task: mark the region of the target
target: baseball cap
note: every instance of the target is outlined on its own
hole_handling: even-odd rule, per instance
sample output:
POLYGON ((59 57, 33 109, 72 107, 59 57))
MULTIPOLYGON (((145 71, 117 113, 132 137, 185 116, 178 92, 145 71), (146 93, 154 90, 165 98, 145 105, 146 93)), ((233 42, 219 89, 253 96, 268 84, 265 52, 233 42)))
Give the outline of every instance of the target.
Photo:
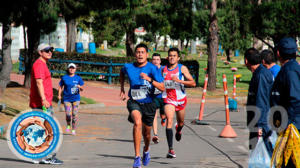
POLYGON ((68 68, 72 67, 76 68, 76 65, 74 63, 70 63, 68 66, 68 68))
POLYGON ((39 44, 39 45, 37 49, 39 51, 44 50, 53 49, 53 47, 48 44, 44 43, 43 43, 39 44))
POLYGON ((277 45, 276 47, 281 53, 286 54, 293 54, 297 52, 297 44, 295 40, 296 39, 294 39, 290 37, 286 37, 282 39, 281 39, 277 45))

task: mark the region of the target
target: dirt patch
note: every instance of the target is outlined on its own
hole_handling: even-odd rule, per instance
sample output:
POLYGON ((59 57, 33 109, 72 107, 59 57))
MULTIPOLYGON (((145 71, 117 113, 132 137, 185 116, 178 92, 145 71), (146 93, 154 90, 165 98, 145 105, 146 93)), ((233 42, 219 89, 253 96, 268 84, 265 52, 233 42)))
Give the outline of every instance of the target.
POLYGON ((25 89, 27 88, 12 86, 14 87, 10 87, 6 88, 5 92, 0 101, 0 102, 5 104, 6 106, 6 108, 1 112, 0 113, 0 125, 3 125, 8 123, 15 115, 24 110, 30 109, 29 108, 29 89, 25 89))

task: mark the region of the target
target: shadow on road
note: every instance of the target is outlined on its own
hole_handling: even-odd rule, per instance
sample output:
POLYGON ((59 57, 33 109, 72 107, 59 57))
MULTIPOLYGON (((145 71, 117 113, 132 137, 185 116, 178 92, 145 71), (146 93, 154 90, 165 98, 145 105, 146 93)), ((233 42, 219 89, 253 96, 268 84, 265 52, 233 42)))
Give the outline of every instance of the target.
MULTIPOLYGON (((135 158, 132 156, 126 156, 116 155, 102 154, 96 154, 99 156, 104 157, 119 158, 132 160, 135 158)), ((151 157, 151 162, 153 162, 166 165, 166 164, 170 164, 166 162, 153 161, 157 159, 162 159, 162 157, 151 157)))
MULTIPOLYGON (((133 140, 121 139, 113 139, 101 138, 101 140, 112 141, 124 142, 128 142, 133 143, 133 140)), ((97 139, 99 139, 98 137, 97 139)))
POLYGON ((132 160, 135 158, 132 156, 127 156, 115 155, 101 154, 96 154, 99 156, 105 157, 118 158, 128 159, 132 160))
POLYGON ((22 160, 9 158, 0 158, 0 161, 4 161, 15 162, 19 162, 23 163, 34 164, 31 162, 22 160))

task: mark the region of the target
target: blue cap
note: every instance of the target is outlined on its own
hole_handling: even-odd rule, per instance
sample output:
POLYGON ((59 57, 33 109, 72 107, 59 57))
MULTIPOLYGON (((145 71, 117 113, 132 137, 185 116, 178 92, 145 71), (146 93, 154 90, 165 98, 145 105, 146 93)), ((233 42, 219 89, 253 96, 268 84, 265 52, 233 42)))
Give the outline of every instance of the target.
POLYGON ((282 39, 281 39, 277 45, 277 47, 276 47, 281 53, 286 54, 292 54, 297 52, 297 44, 295 40, 296 39, 294 39, 290 37, 286 37, 282 39))

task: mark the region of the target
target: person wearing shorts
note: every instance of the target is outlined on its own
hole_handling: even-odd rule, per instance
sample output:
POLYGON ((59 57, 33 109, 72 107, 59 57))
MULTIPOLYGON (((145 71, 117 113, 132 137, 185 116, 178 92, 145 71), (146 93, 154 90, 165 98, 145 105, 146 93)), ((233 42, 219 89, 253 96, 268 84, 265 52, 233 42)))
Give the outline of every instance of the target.
MULTIPOLYGON (((166 117, 164 111, 164 103, 162 97, 162 92, 155 88, 154 95, 155 95, 154 102, 156 103, 156 107, 157 111, 156 111, 153 123, 153 136, 152 140, 155 144, 159 143, 158 131, 157 121, 158 111, 158 109, 160 114, 161 120, 161 125, 164 126, 166 125, 166 117)), ((152 58, 152 64, 153 64, 158 67, 159 71, 161 71, 161 73, 164 66, 161 66, 161 57, 159 53, 153 53, 152 58)))
POLYGON ((166 133, 167 141, 169 149, 167 154, 167 158, 175 158, 176 156, 175 152, 173 148, 173 133, 172 128, 174 116, 176 112, 176 116, 177 121, 175 139, 180 142, 182 133, 181 131, 184 125, 185 108, 187 101, 184 86, 193 87, 197 86, 187 67, 183 65, 178 63, 180 59, 180 53, 178 48, 170 48, 168 51, 168 55, 167 59, 169 64, 163 68, 163 72, 165 90, 162 95, 165 104, 164 109, 167 119, 166 133))
POLYGON ((125 74, 129 77, 130 88, 128 94, 129 99, 127 102, 127 108, 129 112, 128 120, 133 123, 133 135, 135 155, 133 166, 133 168, 140 168, 141 166, 140 147, 142 134, 144 139, 143 157, 142 162, 144 166, 148 165, 150 161, 150 156, 149 149, 151 137, 151 128, 153 124, 153 120, 155 115, 156 107, 154 100, 153 102, 154 94, 154 87, 158 88, 162 92, 164 89, 163 79, 161 73, 156 66, 151 63, 147 62, 148 52, 148 47, 144 44, 138 44, 135 49, 135 56, 136 60, 135 63, 128 63, 124 65, 120 72, 120 85, 121 83, 120 97, 122 100, 126 100, 124 85, 125 74))
MULTIPOLYGON (((53 89, 52 85, 51 74, 46 64, 49 59, 51 59, 53 50, 54 48, 47 44, 43 43, 42 43, 38 46, 37 50, 40 56, 39 57, 34 63, 32 67, 31 74, 30 102, 29 105, 32 109, 40 109, 51 116, 53 116, 52 100, 53 98, 53 89)), ((53 154, 53 155, 42 160, 40 163, 49 164, 63 164, 63 161, 60 160, 56 158, 56 154, 53 154)))
POLYGON ((83 91, 83 87, 84 83, 81 77, 75 74, 76 70, 76 66, 74 63, 70 63, 67 70, 67 74, 62 77, 60 83, 59 81, 58 99, 61 100, 61 94, 63 90, 63 98, 66 116, 67 127, 66 128, 66 132, 69 133, 71 129, 71 120, 72 122, 72 135, 76 135, 76 130, 78 118, 78 110, 80 102, 80 91, 83 91))

